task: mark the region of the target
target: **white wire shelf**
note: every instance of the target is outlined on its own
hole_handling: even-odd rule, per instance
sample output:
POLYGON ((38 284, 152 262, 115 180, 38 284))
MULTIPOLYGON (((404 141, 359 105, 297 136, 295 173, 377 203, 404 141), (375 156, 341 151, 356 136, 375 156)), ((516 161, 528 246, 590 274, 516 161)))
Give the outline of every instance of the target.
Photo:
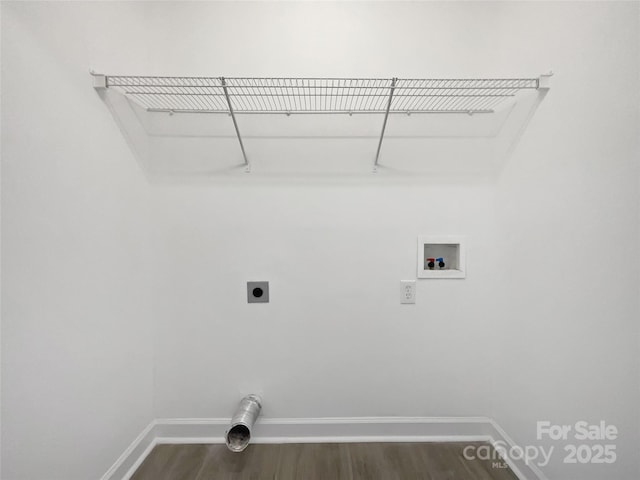
POLYGON ((388 113, 490 113, 502 102, 514 96, 521 90, 538 89, 539 79, 395 79, 378 79, 348 78, 256 78, 105 76, 106 87, 115 89, 149 111, 220 113, 230 113, 226 92, 236 114, 274 113, 294 114, 299 113, 385 113, 392 88, 394 93, 388 113))
POLYGON ((547 88, 548 75, 536 78, 478 79, 318 78, 180 77, 101 75, 94 74, 94 87, 114 89, 144 109, 151 112, 227 114, 232 118, 246 165, 249 165, 236 119, 237 114, 382 114, 384 118, 374 165, 377 166, 387 121, 390 114, 491 114, 499 106, 522 91, 547 88))

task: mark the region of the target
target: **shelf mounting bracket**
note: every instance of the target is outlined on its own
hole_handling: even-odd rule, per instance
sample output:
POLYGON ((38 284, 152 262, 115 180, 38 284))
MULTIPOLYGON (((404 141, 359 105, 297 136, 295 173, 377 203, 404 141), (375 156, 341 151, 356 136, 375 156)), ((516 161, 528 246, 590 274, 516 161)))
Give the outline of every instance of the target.
POLYGON ((107 88, 108 87, 108 83, 107 76, 102 74, 97 73, 92 70, 90 70, 90 75, 92 76, 93 80, 93 87, 97 90, 103 90, 107 88))
POLYGON ((553 74, 552 70, 546 74, 543 74, 538 77, 538 84, 537 89, 549 90, 550 86, 550 80, 553 75, 553 74))
POLYGON ((235 130, 237 136, 244 160, 245 170, 248 174, 250 171, 250 166, 245 150, 242 138, 239 129, 233 108, 228 91, 226 81, 224 77, 220 77, 221 84, 227 103, 230 115, 232 119, 235 130))
POLYGON ((378 165, 381 148, 384 136, 388 118, 394 92, 396 85, 397 79, 395 76, 392 80, 389 93, 389 96, 385 112, 385 114, 380 137, 378 144, 373 170, 376 174, 378 165))

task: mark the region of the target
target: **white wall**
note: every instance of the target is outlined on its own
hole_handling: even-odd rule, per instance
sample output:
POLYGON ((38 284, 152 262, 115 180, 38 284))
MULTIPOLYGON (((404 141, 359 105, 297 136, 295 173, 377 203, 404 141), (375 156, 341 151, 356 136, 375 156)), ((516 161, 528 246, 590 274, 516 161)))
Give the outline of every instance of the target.
MULTIPOLYGON (((152 240, 149 236, 150 205, 147 185, 109 112, 91 87, 88 76, 91 22, 100 17, 97 5, 89 12, 83 4, 65 5, 2 2, 2 475, 3 480, 83 480, 99 478, 152 418, 152 357, 150 294, 152 240)), ((138 20, 127 16, 127 6, 119 7, 118 29, 138 20)), ((103 16, 102 42, 108 43, 113 22, 103 16)))
MULTIPOLYGON (((165 283, 159 286, 156 346, 156 413, 159 417, 228 416, 240 395, 256 390, 264 393, 266 416, 293 417, 394 415, 489 415, 491 411, 491 371, 475 372, 472 366, 489 355, 493 305, 494 188, 479 179, 447 179, 371 176, 370 167, 347 179, 324 172, 321 176, 295 175, 271 177, 257 175, 189 183, 168 178, 153 188, 158 232, 153 236, 163 240, 165 283), (399 280, 416 276, 416 244, 418 234, 457 233, 469 237, 469 277, 464 281, 420 282, 416 306, 399 305, 399 280), (245 283, 249 280, 271 281, 271 304, 247 305, 245 283)), ((476 21, 492 15, 480 6, 384 4, 222 4, 156 5, 146 21, 157 73, 197 72, 214 75, 377 76, 498 75, 507 73, 494 68, 498 42, 476 21), (175 25, 189 25, 187 35, 175 25), (446 54, 437 46, 447 42, 446 54)), ((286 141, 248 140, 245 144, 257 170, 289 153, 286 141)), ((314 165, 327 140, 296 141, 300 161, 314 165)), ((356 157, 363 146, 344 143, 340 147, 356 157)), ((369 163, 373 160, 377 140, 369 139, 369 163)))
MULTIPOLYGON (((537 418, 567 423, 582 419, 614 422, 621 431, 618 463, 604 471, 553 464, 548 473, 553 479, 634 478, 638 440, 638 242, 637 93, 630 88, 638 78, 638 4, 380 3, 160 3, 3 5, 3 195, 3 477, 36 479, 53 470, 59 478, 92 478, 100 474, 151 417, 227 417, 241 393, 263 391, 266 416, 493 415, 519 443, 532 442, 537 418), (106 108, 89 86, 88 67, 105 73, 231 75, 466 77, 534 76, 554 68, 554 87, 537 112, 514 155, 496 182, 476 177, 281 175, 144 181, 145 165, 139 168, 106 108), (418 234, 458 233, 468 237, 468 279, 419 282, 416 306, 398 304, 398 281, 415 276, 415 244, 418 234), (629 260, 629 268, 616 268, 616 275, 593 275, 589 261, 611 239, 616 244, 605 249, 629 260), (246 305, 245 281, 270 280, 272 300, 268 305, 246 305), (42 427, 63 437, 39 462, 26 461, 26 451, 51 439, 37 436, 42 427), (550 273, 539 252, 562 259, 561 273, 550 273), (150 341, 154 341, 154 375, 151 387, 150 341), (98 382, 112 393, 104 398, 90 382, 98 382), (547 339, 558 349, 549 350, 540 344, 547 339), (95 374, 96 365, 115 374, 95 374), (50 399, 46 410, 35 401, 50 399)), ((267 160, 277 160, 279 150, 259 141, 252 146, 267 160)), ((316 140, 302 146, 312 153, 324 144, 316 140)))
POLYGON ((639 410, 638 287, 640 146, 640 3, 605 3, 534 5, 519 5, 508 8, 510 51, 504 51, 503 61, 519 69, 529 64, 531 58, 546 58, 554 68, 553 88, 538 111, 522 141, 505 168, 498 184, 498 201, 502 252, 506 267, 503 271, 504 310, 494 342, 501 345, 498 360, 494 413, 497 421, 521 443, 552 445, 558 450, 547 472, 550 478, 577 480, 612 478, 627 479, 638 478, 639 410), (597 423, 603 420, 621 430, 617 445, 618 461, 613 465, 563 465, 565 442, 536 441, 536 422, 540 420, 572 425, 581 420, 597 423))
POLYGON ((485 186, 434 187, 398 182, 372 186, 365 181, 342 184, 302 184, 291 181, 282 183, 209 187, 176 187, 155 190, 159 216, 164 222, 156 237, 166 239, 163 271, 167 271, 166 283, 157 294, 162 312, 157 313, 156 412, 159 417, 227 416, 240 395, 259 390, 266 396, 264 415, 280 417, 407 415, 470 415, 490 413, 491 371, 476 373, 471 366, 488 355, 487 346, 491 333, 483 319, 491 318, 492 268, 489 252, 493 229, 492 192, 485 186), (433 232, 454 232, 466 235, 469 242, 468 278, 464 281, 419 282, 416 306, 399 305, 399 280, 416 276, 416 235, 433 232), (270 280, 270 304, 246 304, 246 280, 270 280), (452 198, 452 204, 443 207, 442 198, 452 198))
POLYGON ((159 238, 167 239, 165 261, 169 279, 157 296, 166 300, 158 319, 156 412, 160 416, 208 415, 212 411, 228 412, 239 394, 261 389, 267 398, 265 414, 273 416, 370 415, 453 415, 488 414, 497 418, 520 444, 535 443, 535 421, 547 419, 561 423, 604 420, 620 428, 617 464, 605 467, 580 467, 559 464, 561 451, 547 470, 551 478, 632 478, 639 466, 633 452, 638 446, 638 249, 637 91, 638 65, 638 4, 498 4, 326 5, 194 6, 173 11, 171 6, 158 8, 155 42, 169 71, 200 71, 213 63, 217 72, 262 75, 411 75, 510 76, 555 71, 554 86, 495 186, 417 181, 409 186, 386 178, 381 184, 366 177, 343 182, 331 180, 294 185, 292 179, 273 184, 238 180, 222 187, 178 185, 153 189, 160 207, 159 238), (445 232, 467 234, 470 240, 469 278, 462 283, 420 281, 416 307, 397 305, 396 280, 413 275, 413 244, 416 234, 445 232), (244 305, 244 280, 269 279, 273 286, 273 302, 267 306, 244 305), (163 34, 176 18, 191 25, 188 38, 163 34), (225 50, 205 48, 232 36, 260 40, 225 43, 225 50), (595 276, 591 258, 612 255, 611 263, 599 265, 595 276))

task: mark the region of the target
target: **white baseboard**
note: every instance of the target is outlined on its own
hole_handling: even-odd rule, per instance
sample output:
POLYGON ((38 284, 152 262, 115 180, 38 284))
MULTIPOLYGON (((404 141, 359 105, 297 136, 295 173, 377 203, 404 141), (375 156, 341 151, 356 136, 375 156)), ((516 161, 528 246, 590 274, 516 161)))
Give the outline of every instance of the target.
POLYGON ((122 480, 130 478, 137 468, 151 451, 156 444, 155 439, 155 432, 156 422, 154 419, 138 436, 101 478, 101 480, 122 480))
MULTIPOLYGON (((505 461, 520 480, 548 480, 545 474, 534 464, 529 464, 522 459, 516 460, 510 458, 506 458, 505 461)), ((517 445, 513 440, 494 419, 490 419, 492 427, 495 433, 492 439, 492 444, 499 440, 510 447, 517 445)))
MULTIPOLYGON (((486 417, 349 417, 343 418, 260 418, 253 429, 251 443, 334 443, 357 442, 446 442, 483 441, 492 442, 501 441, 510 446, 515 444, 493 419, 486 417)), ((231 419, 225 418, 205 419, 157 419, 151 422, 106 473, 101 480, 128 480, 148 455, 155 445, 167 443, 224 443, 224 433, 231 419)), ((520 480, 548 480, 534 465, 526 465, 524 461, 506 461, 520 480)))

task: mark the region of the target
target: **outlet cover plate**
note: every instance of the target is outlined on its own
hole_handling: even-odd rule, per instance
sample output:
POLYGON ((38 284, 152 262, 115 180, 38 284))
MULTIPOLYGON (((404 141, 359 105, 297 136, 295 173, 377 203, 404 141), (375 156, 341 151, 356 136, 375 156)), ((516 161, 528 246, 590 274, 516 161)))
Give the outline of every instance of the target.
POLYGON ((401 280, 400 285, 400 304, 415 304, 416 300, 416 280, 401 280))

